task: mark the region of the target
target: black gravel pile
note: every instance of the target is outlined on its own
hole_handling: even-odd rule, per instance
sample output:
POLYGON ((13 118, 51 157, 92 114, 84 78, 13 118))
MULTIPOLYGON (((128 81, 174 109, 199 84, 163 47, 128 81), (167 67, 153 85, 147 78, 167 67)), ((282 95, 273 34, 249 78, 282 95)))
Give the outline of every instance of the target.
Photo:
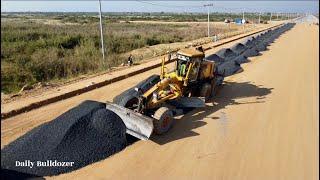
POLYGON ((261 51, 267 51, 267 46, 271 43, 277 38, 284 32, 292 28, 294 25, 293 23, 289 23, 277 28, 272 30, 268 30, 253 36, 247 38, 243 41, 233 46, 229 50, 229 48, 222 49, 216 53, 206 57, 207 60, 214 61, 216 62, 217 68, 216 70, 218 74, 224 76, 224 77, 232 75, 238 72, 241 68, 240 64, 248 62, 247 57, 259 56, 261 51))
POLYGON ((21 173, 16 171, 4 169, 1 169, 1 179, 6 180, 23 180, 21 179, 26 180, 44 180, 44 178, 40 176, 30 175, 31 174, 21 173))
MULTIPOLYGON (((248 61, 246 56, 233 51, 233 50, 229 48, 226 48, 219 50, 216 54, 220 57, 224 58, 227 61, 233 61, 233 63, 230 64, 232 65, 230 68, 235 69, 233 68, 238 68, 239 64, 243 63, 248 62, 248 61), (235 64, 235 66, 233 66, 233 64, 234 62, 235 64)), ((227 71, 231 72, 230 70, 227 71)), ((231 73, 226 73, 229 74, 231 73)), ((231 63, 229 63, 227 63, 229 64, 231 63)))
POLYGON ((112 112, 105 109, 105 104, 93 101, 85 101, 78 106, 61 115, 57 118, 34 129, 29 132, 8 145, 1 150, 1 168, 37 176, 50 176, 75 170, 92 163, 103 159, 121 150, 126 147, 126 128, 119 116, 112 112), (16 161, 23 162, 28 160, 35 163, 32 168, 26 167, 16 166, 16 161), (48 160, 51 160, 51 167, 37 166, 37 160, 49 164, 48 160), (61 163, 57 162, 70 162, 69 165, 61 163))
MULTIPOLYGON (((257 44, 256 42, 256 45, 259 45, 259 43, 264 43, 262 44, 266 47, 269 44, 273 42, 274 42, 274 40, 278 38, 281 34, 290 29, 295 25, 293 23, 289 23, 287 24, 286 24, 273 30, 268 31, 260 34, 260 37, 256 39, 260 42, 257 44)), ((261 48, 263 48, 262 46, 258 46, 258 48, 259 52, 261 48)))
POLYGON ((268 44, 269 43, 265 42, 266 38, 263 34, 258 35, 260 36, 256 36, 256 38, 254 42, 252 43, 254 43, 257 50, 260 51, 266 51, 267 49, 268 44))
POLYGON ((268 45, 261 43, 257 45, 257 50, 260 51, 266 51, 267 50, 267 46, 268 45))
POLYGON ((248 48, 246 46, 240 43, 237 43, 237 44, 231 47, 231 50, 239 55, 240 54, 246 50, 248 48))
POLYGON ((220 64, 226 61, 221 57, 216 54, 212 54, 206 57, 204 58, 209 61, 213 61, 217 64, 220 64))
POLYGON ((255 45, 251 38, 247 38, 244 42, 241 43, 244 44, 247 48, 251 48, 255 45))
POLYGON ((256 38, 257 39, 253 42, 256 48, 260 51, 265 51, 267 46, 269 45, 269 37, 263 36, 258 36, 260 37, 256 38))
POLYGON ((249 61, 245 55, 243 54, 241 54, 237 56, 233 59, 232 60, 236 62, 238 64, 240 64, 245 63, 249 61))
MULTIPOLYGON (((239 70, 241 69, 240 64, 235 61, 231 60, 227 60, 216 54, 212 54, 208 56, 205 59, 210 61, 214 61, 216 64, 216 73, 219 75, 224 77, 229 76, 233 74, 239 70)), ((220 51, 221 54, 219 54, 224 56, 223 53, 227 52, 225 51, 220 51)), ((223 78, 222 79, 223 81, 223 78)))
POLYGON ((230 48, 224 48, 220 50, 216 53, 219 57, 226 59, 224 60, 230 60, 236 57, 237 55, 237 54, 233 52, 230 48))
POLYGON ((251 48, 250 48, 243 52, 243 54, 244 56, 249 57, 258 56, 260 54, 256 47, 255 46, 251 48))
POLYGON ((239 64, 234 61, 227 61, 223 63, 218 65, 216 71, 217 71, 219 75, 223 75, 225 77, 229 76, 234 74, 241 69, 241 68, 240 64, 239 64))

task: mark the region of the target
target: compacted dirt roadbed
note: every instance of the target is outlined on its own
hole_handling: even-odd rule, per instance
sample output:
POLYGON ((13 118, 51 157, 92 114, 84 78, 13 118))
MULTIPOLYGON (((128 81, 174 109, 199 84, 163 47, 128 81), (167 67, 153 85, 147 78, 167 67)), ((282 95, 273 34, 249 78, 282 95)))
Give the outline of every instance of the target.
MULTIPOLYGON (((178 120, 170 132, 163 136, 154 137, 149 141, 138 141, 112 157, 90 165, 76 171, 51 178, 62 179, 68 179, 73 178, 82 179, 233 179, 298 179, 315 179, 319 177, 318 168, 318 114, 318 91, 319 55, 318 26, 303 24, 297 24, 293 29, 283 34, 260 56, 249 59, 253 62, 243 65, 244 72, 227 78, 224 86, 220 91, 214 101, 205 108, 194 110, 178 120)), ((102 101, 111 99, 126 88, 133 86, 141 80, 154 73, 158 73, 158 68, 64 101, 55 103, 14 117, 1 122, 1 139, 4 146, 35 126, 52 119, 84 100, 89 99, 102 101)))

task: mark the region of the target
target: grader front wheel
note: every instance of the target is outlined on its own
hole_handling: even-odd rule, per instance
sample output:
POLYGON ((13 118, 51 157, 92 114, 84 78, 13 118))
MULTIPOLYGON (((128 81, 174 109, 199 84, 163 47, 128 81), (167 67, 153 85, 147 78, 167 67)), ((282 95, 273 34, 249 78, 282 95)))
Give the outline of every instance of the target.
POLYGON ((171 127, 173 123, 174 118, 173 117, 172 111, 169 108, 165 107, 160 107, 154 114, 153 119, 154 117, 153 125, 154 123, 154 130, 155 134, 161 135, 162 134, 166 133, 171 127))

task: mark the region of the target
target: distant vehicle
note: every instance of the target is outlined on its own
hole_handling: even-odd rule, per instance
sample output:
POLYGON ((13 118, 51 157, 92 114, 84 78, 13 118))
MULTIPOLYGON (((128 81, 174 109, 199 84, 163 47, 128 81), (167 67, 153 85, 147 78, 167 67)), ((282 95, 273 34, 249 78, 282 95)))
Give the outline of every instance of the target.
POLYGON ((237 18, 233 21, 237 24, 243 24, 243 19, 239 18, 237 18))
POLYGON ((230 23, 232 21, 229 19, 225 19, 224 22, 226 23, 230 23))

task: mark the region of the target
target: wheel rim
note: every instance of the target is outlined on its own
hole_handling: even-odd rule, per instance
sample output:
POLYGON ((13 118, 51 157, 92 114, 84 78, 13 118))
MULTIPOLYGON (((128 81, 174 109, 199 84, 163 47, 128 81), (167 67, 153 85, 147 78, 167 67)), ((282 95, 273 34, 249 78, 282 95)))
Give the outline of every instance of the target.
POLYGON ((167 128, 168 127, 170 123, 170 119, 172 119, 168 116, 167 116, 163 118, 162 125, 161 123, 162 128, 167 128))

